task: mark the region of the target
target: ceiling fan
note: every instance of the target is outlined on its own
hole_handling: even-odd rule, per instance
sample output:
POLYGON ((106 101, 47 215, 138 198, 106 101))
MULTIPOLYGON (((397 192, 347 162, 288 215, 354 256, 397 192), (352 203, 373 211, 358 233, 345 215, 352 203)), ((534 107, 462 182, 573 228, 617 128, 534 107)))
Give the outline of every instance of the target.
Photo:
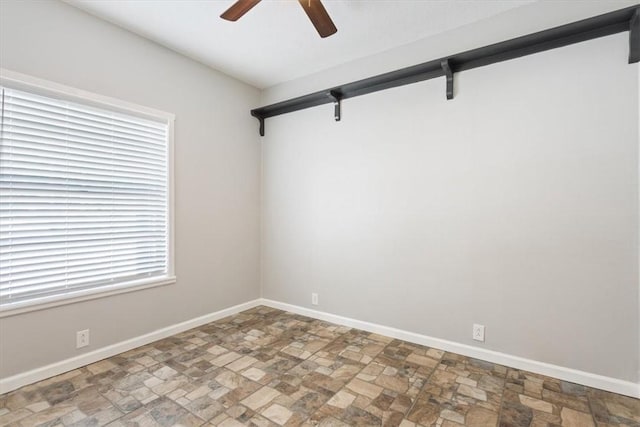
MULTIPOLYGON (((321 37, 325 38, 337 32, 337 29, 320 0, 298 0, 321 37)), ((236 21, 262 0, 237 0, 232 6, 223 13, 220 17, 226 20, 232 21, 236 21)))

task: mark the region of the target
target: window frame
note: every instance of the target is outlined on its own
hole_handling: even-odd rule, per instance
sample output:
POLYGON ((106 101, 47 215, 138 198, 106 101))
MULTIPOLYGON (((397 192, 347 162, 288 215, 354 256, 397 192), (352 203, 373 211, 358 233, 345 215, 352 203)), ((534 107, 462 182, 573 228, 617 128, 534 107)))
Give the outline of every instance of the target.
POLYGON ((23 313, 131 292, 172 284, 176 283, 175 271, 174 206, 174 129, 175 115, 170 113, 68 86, 6 69, 0 67, 0 85, 41 95, 63 99, 94 107, 101 108, 148 119, 166 121, 167 125, 167 261, 167 272, 166 276, 141 279, 56 295, 38 298, 32 300, 0 305, 0 318, 7 317, 23 313))

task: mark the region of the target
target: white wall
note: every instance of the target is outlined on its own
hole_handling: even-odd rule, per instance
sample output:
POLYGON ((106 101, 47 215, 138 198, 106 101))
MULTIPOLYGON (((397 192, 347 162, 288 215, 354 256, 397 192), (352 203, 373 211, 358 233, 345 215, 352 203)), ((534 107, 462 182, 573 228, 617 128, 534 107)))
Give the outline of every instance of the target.
POLYGON ((260 151, 255 121, 247 112, 258 104, 259 92, 253 88, 58 1, 21 2, 2 0, 0 4, 0 66, 9 69, 82 89, 170 112, 175 113, 175 236, 177 284, 43 310, 0 319, 0 377, 5 377, 55 362, 256 298, 259 294, 259 183, 260 151), (75 350, 75 331, 87 328, 91 329, 91 347, 75 350))
MULTIPOLYGON (((334 123, 331 104, 268 119, 263 144, 263 207, 262 289, 263 297, 310 308, 311 292, 319 293, 319 310, 632 382, 638 381, 639 354, 638 207, 638 65, 627 65, 628 32, 458 74, 456 100, 446 101, 444 79, 432 80, 343 101, 343 121, 334 123), (472 323, 487 325, 487 340, 483 345, 471 340, 472 323)), ((382 64, 385 57, 364 60, 265 91, 265 103, 346 82, 338 76, 364 77, 371 74, 367 64, 382 64)))

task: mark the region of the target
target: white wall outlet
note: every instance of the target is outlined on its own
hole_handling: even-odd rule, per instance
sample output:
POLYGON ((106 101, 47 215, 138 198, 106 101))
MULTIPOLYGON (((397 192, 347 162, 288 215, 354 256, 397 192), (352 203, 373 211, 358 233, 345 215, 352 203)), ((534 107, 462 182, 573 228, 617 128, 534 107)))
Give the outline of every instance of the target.
POLYGON ((85 347, 89 345, 89 329, 85 329, 87 330, 77 331, 76 336, 76 348, 80 348, 85 347))
POLYGON ((318 295, 317 293, 313 293, 311 294, 312 300, 312 305, 318 305, 318 295))
POLYGON ((474 324, 473 327, 473 338, 474 340, 484 342, 485 340, 485 327, 484 325, 474 324))

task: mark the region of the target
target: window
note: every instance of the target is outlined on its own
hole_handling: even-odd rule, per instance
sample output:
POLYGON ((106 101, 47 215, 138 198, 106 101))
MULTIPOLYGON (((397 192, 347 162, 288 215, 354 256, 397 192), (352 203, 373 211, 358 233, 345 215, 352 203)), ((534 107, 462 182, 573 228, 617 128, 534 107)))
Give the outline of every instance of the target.
POLYGON ((48 90, 5 77, 8 72, 3 71, 1 85, 0 158, 0 309, 4 312, 35 305, 58 303, 98 294, 110 293, 174 281, 172 267, 170 189, 170 152, 172 116, 122 107, 123 103, 111 100, 106 103, 97 101, 107 99, 93 95, 69 96, 55 84, 56 90, 48 90))

